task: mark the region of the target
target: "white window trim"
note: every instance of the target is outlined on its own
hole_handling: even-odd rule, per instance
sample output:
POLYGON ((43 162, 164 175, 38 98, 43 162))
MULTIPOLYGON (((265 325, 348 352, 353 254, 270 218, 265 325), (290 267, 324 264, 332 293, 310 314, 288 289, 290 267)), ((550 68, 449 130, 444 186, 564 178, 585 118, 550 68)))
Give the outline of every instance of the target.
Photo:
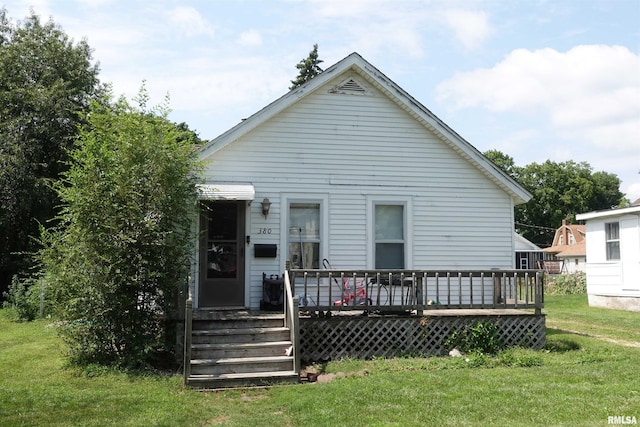
POLYGON ((605 243, 604 247, 605 251, 605 261, 609 263, 617 263, 621 262, 622 256, 622 248, 620 236, 620 221, 610 221, 604 223, 604 239, 605 243), (618 224, 618 239, 608 239, 607 232, 607 224, 618 224), (609 259, 608 254, 608 244, 614 242, 618 242, 618 253, 619 257, 615 259, 609 259))
POLYGON ((282 257, 283 271, 286 262, 289 258, 289 232, 288 228, 289 220, 290 204, 319 204, 320 206, 320 264, 323 258, 328 258, 329 234, 329 194, 293 193, 282 193, 280 201, 283 208, 280 218, 280 229, 282 230, 280 238, 280 245, 282 257))
POLYGON ((375 269, 375 205, 402 205, 404 208, 404 239, 405 245, 404 249, 405 269, 413 269, 413 237, 414 233, 413 226, 413 214, 412 198, 408 196, 378 195, 374 195, 366 197, 367 245, 367 256, 366 254, 367 269, 375 269))

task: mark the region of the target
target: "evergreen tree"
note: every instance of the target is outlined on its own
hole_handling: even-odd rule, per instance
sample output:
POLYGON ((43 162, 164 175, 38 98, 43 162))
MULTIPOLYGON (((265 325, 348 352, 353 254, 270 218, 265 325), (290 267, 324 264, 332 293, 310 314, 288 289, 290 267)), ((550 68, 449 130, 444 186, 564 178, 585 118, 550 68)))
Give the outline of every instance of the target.
POLYGON ((292 90, 306 83, 323 71, 319 65, 324 61, 318 59, 318 45, 314 43, 313 50, 309 54, 307 58, 301 60, 295 67, 300 71, 296 79, 291 81, 292 85, 289 89, 292 90))

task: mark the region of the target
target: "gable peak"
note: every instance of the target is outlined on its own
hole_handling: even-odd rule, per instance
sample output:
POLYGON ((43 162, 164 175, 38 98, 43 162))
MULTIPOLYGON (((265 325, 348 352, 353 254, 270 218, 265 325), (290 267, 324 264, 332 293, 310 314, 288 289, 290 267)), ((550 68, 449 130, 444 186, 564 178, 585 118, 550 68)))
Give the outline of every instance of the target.
POLYGON ((339 94, 364 95, 369 92, 356 80, 352 77, 349 77, 329 90, 330 93, 339 94))

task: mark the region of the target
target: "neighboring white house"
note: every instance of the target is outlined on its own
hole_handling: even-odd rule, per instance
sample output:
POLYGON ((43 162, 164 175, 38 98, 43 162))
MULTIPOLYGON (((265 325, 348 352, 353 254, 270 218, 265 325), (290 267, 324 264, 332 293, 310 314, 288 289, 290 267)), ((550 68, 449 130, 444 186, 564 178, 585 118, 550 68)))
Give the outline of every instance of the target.
POLYGON ((354 52, 304 85, 289 92, 200 149, 200 158, 206 162, 206 183, 201 187, 200 243, 194 267, 192 290, 196 307, 258 307, 263 294, 262 277, 283 273, 287 259, 294 268, 323 268, 322 260, 327 258, 335 268, 366 269, 514 269, 514 206, 528 201, 532 196, 454 131, 362 57, 354 52))
POLYGON ((586 271, 587 275, 587 288, 589 305, 601 307, 618 308, 636 311, 640 311, 640 203, 630 207, 585 213, 576 216, 577 220, 586 221, 587 253, 586 271))

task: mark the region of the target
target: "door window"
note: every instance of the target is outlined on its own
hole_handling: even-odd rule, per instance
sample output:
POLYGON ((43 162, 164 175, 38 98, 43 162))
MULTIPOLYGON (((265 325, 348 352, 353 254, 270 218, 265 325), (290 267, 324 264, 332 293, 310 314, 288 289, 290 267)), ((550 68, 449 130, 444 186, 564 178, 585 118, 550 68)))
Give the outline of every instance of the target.
POLYGON ((206 273, 206 279, 221 278, 237 278, 238 248, 238 239, 237 228, 238 208, 236 203, 214 203, 206 205, 207 212, 206 273))

